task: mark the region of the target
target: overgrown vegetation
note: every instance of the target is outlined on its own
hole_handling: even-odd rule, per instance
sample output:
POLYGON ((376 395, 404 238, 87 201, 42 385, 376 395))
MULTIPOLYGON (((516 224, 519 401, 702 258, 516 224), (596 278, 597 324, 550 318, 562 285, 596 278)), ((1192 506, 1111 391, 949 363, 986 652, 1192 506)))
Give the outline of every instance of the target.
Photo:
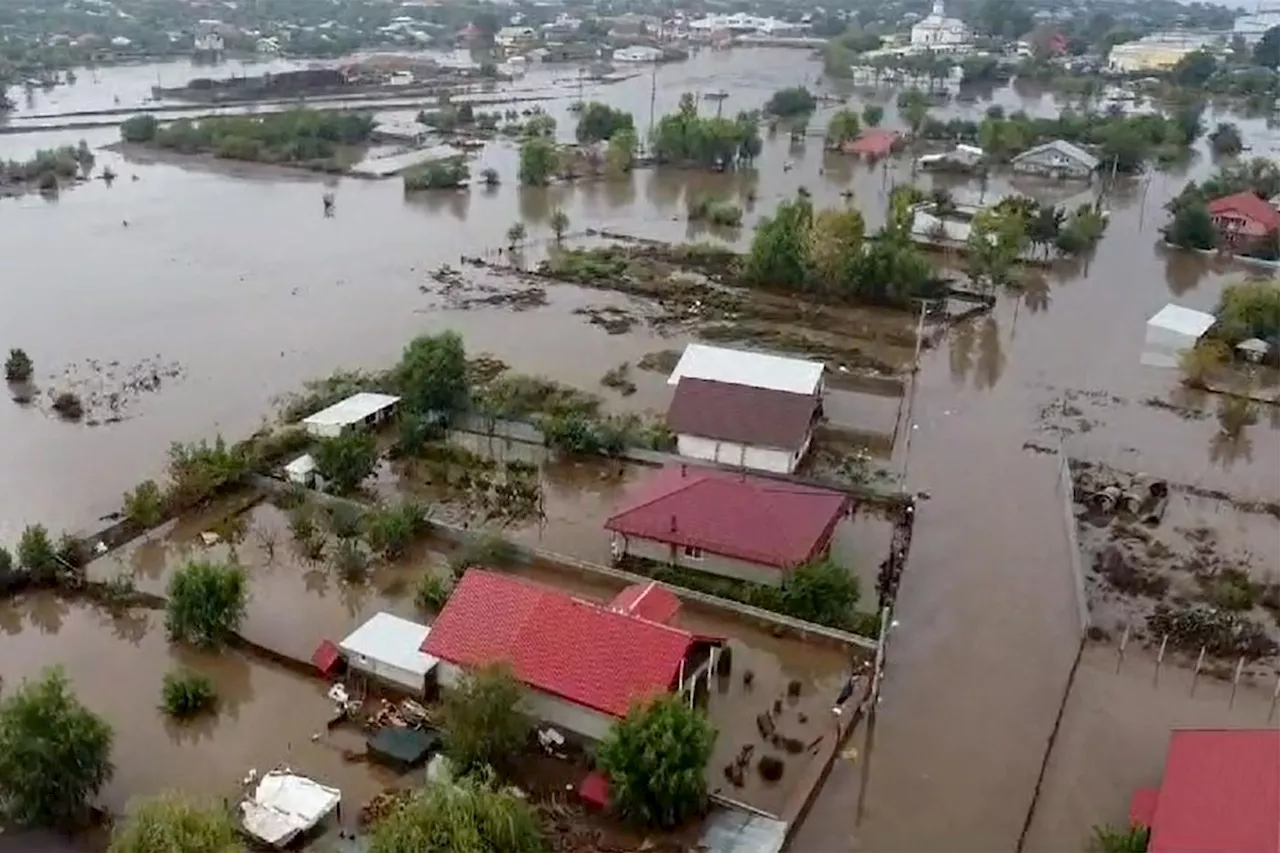
POLYGON ((735 227, 741 224, 743 213, 740 207, 732 203, 716 199, 712 196, 707 194, 697 194, 690 197, 687 208, 687 216, 690 222, 703 221, 708 221, 716 225, 731 227, 735 227))
POLYGON ((622 110, 613 108, 606 104, 592 101, 586 104, 580 112, 576 132, 576 137, 580 143, 587 144, 610 140, 618 133, 624 131, 634 132, 634 120, 631 114, 622 110))
POLYGON ((37 680, 24 681, 0 700, 0 804, 5 818, 19 825, 51 827, 75 827, 85 820, 88 808, 114 773, 111 756, 114 737, 110 725, 79 702, 60 668, 45 671, 37 680))
POLYGON ((154 480, 148 479, 138 484, 133 490, 126 492, 123 498, 123 511, 128 520, 139 527, 146 528, 154 527, 163 520, 165 507, 164 495, 154 480))
POLYGON ((379 452, 376 440, 369 432, 359 429, 350 429, 337 436, 322 438, 317 441, 312 453, 317 473, 324 478, 327 490, 343 496, 357 490, 376 468, 379 457, 379 452))
POLYGON ((522 710, 523 688, 506 665, 498 664, 482 668, 464 678, 458 686, 445 691, 440 708, 446 752, 458 771, 463 774, 489 767, 502 771, 510 768, 512 760, 524 747, 530 733, 530 725, 522 710))
POLYGON ((774 92, 766 103, 763 110, 766 115, 788 118, 811 114, 817 108, 817 99, 804 87, 793 87, 780 90, 774 92))
POLYGON ((718 117, 702 117, 698 115, 696 97, 686 92, 681 98, 677 112, 662 117, 653 131, 651 142, 655 158, 661 163, 697 166, 724 170, 752 162, 763 148, 755 117, 747 113, 740 113, 734 120, 718 117))
POLYGON ((1280 339, 1280 286, 1275 282, 1249 281, 1229 285, 1223 290, 1216 312, 1217 322, 1210 334, 1232 346, 1250 338, 1259 338, 1265 341, 1274 342, 1280 339))
POLYGON ((430 613, 438 613, 443 609, 453 591, 453 584, 449 578, 428 571, 422 575, 417 584, 415 591, 415 603, 422 611, 430 613))
POLYGON ((470 180, 470 171, 465 159, 461 157, 452 157, 422 165, 405 172, 402 177, 404 191, 409 192, 435 189, 458 188, 470 180))
POLYGON ((519 155, 519 178, 521 183, 528 186, 546 186, 555 175, 560 161, 560 156, 554 141, 538 136, 529 136, 521 143, 519 155))
POLYGON ((193 670, 180 669, 166 673, 163 680, 161 695, 161 707, 168 716, 181 720, 186 720, 214 709, 217 699, 217 693, 213 680, 207 676, 193 670))
POLYGON ((416 538, 426 532, 429 527, 426 510, 423 506, 412 502, 405 502, 393 507, 379 507, 369 510, 363 517, 365 540, 372 550, 390 560, 401 558, 416 538))
POLYGON ((1149 828, 1137 825, 1121 828, 1105 825, 1094 827, 1090 845, 1091 853, 1146 853, 1150 836, 1149 828))
POLYGON ((246 576, 242 567, 233 563, 222 564, 209 561, 190 561, 173 575, 167 587, 166 629, 171 640, 202 647, 216 648, 228 642, 237 630, 245 614, 248 593, 246 576))
POLYGON ((598 749, 597 762, 610 781, 611 806, 627 819, 645 826, 667 828, 679 826, 704 812, 707 803, 706 770, 716 739, 716 732, 702 711, 690 708, 682 696, 666 695, 632 707, 625 718, 614 725, 598 749))
POLYGON ((473 779, 432 784, 418 790, 401 806, 372 828, 369 853, 544 853, 546 847, 534 810, 524 797, 511 790, 494 788, 491 784, 473 779))
POLYGON ((179 119, 164 127, 140 116, 127 120, 121 127, 122 138, 128 142, 177 151, 184 154, 210 153, 219 158, 248 161, 305 165, 313 168, 342 171, 349 165, 342 156, 344 149, 367 144, 375 126, 375 119, 369 114, 343 111, 327 111, 302 108, 272 114, 205 117, 199 120, 179 119))
POLYGON ((56 550, 48 531, 43 525, 36 524, 25 527, 21 535, 17 549, 18 563, 37 585, 41 585, 51 583, 61 571, 56 550))
POLYGON ((214 853, 242 853, 244 848, 239 832, 230 812, 215 802, 204 803, 175 794, 163 794, 129 803, 123 819, 114 826, 108 853, 214 853))
POLYGON ((78 146, 62 146, 58 148, 38 150, 34 156, 26 161, 0 160, 0 189, 10 186, 21 188, 34 187, 43 192, 57 193, 60 183, 88 175, 96 159, 83 139, 78 146))

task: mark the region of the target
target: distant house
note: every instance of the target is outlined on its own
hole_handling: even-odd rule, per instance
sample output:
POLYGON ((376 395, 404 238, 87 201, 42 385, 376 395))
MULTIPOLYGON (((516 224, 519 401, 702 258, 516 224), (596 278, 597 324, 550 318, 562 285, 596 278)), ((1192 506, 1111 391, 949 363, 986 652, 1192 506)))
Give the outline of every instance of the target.
POLYGON ((677 437, 677 449, 681 456, 727 465, 779 473, 793 473, 808 450, 815 421, 820 417, 824 367, 823 363, 696 344, 688 347, 667 381, 677 387, 667 414, 667 424, 677 437))
POLYGON ((1169 303, 1148 320, 1141 364, 1154 367, 1173 368, 1179 366, 1182 355, 1185 351, 1194 348, 1200 339, 1213 325, 1217 319, 1212 314, 1169 303))
POLYGON ((508 47, 531 43, 538 39, 538 33, 534 28, 527 26, 508 26, 500 29, 495 36, 495 41, 499 46, 508 47))
POLYGON ((1163 779, 1158 787, 1135 790, 1130 805, 1130 822, 1151 829, 1147 853, 1280 853, 1280 729, 1252 730, 1175 730, 1170 740, 1163 779))
POLYGON ((376 425, 390 418, 399 402, 400 397, 378 393, 360 392, 303 419, 302 423, 307 432, 318 437, 335 437, 353 429, 359 429, 376 425))
POLYGON ((700 637, 647 616, 675 616, 670 594, 661 589, 627 588, 609 605, 581 599, 518 577, 472 568, 463 575, 433 625, 421 651, 438 661, 438 682, 446 688, 458 685, 468 671, 495 663, 506 663, 528 690, 525 707, 530 716, 587 739, 601 740, 634 703, 653 696, 691 688, 694 680, 710 670, 720 641, 700 637))
POLYGON ((614 534, 613 553, 619 557, 630 556, 767 585, 780 585, 788 570, 827 557, 836 528, 849 509, 850 499, 840 492, 727 472, 673 464, 638 485, 620 510, 605 522, 605 528, 614 534))
POLYGON ((1209 201, 1208 209, 1223 246, 1236 251, 1246 251, 1257 248, 1276 238, 1280 228, 1280 211, 1252 192, 1245 191, 1209 201))
POLYGON ((844 154, 874 158, 886 157, 901 145, 902 136, 899 132, 877 128, 865 130, 856 140, 849 140, 842 144, 841 149, 844 154))
POLYGON ((1054 140, 1036 146, 1021 153, 1012 158, 1011 167, 1015 172, 1058 178, 1089 179, 1098 168, 1100 163, 1096 157, 1075 144, 1062 140, 1054 140))

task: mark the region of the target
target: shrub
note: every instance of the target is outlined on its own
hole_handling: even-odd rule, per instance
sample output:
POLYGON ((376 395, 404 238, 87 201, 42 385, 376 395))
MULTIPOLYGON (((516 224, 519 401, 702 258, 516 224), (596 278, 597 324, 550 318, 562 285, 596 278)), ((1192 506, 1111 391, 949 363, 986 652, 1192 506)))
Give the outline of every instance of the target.
POLYGON ((716 740, 716 733, 703 712, 690 708, 680 696, 664 696, 632 708, 624 719, 615 724, 600 746, 597 755, 599 765, 609 778, 612 806, 624 817, 641 825, 667 828, 678 826, 704 811, 707 800, 705 770, 716 740))
POLYGON ((453 588, 453 583, 447 578, 428 571, 420 579, 417 585, 415 596, 415 602, 420 609, 426 612, 438 612, 442 610, 451 595, 453 588))
POLYGON ((173 443, 170 448, 168 468, 170 483, 167 497, 171 507, 179 510, 196 506, 212 497, 221 489, 240 480, 250 470, 249 459, 246 447, 227 445, 222 437, 218 435, 213 444, 203 441, 197 444, 173 443))
POLYGON ((368 568, 368 558, 365 552, 361 547, 359 541, 354 539, 341 539, 334 544, 332 559, 334 566, 343 578, 349 582, 357 582, 363 578, 368 568))
POLYGON ((500 769, 509 766, 511 758, 523 749, 530 731, 529 722, 522 712, 523 689, 507 666, 499 664, 483 668, 465 678, 459 686, 444 693, 441 709, 446 753, 461 773, 468 773, 488 766, 500 769))
POLYGON ((369 853, 489 853, 543 853, 546 849, 536 814, 525 798, 510 790, 497 790, 473 779, 456 783, 432 784, 416 792, 399 808, 375 824, 371 834, 369 853))
POLYGON ((129 521, 143 528, 152 528, 164 518, 164 499, 160 489, 154 480, 149 479, 140 483, 131 491, 125 493, 123 501, 125 514, 129 521))
POLYGON ((327 487, 336 494, 346 494, 356 490, 363 481, 373 473, 378 461, 379 453, 374 436, 362 431, 353 431, 335 437, 322 439, 318 442, 312 454, 315 460, 317 472, 324 478, 327 487))
POLYGON ((154 115, 148 114, 140 114, 126 119, 120 126, 122 140, 129 143, 146 143, 154 140, 160 124, 154 115))
POLYGON ((187 719, 213 709, 217 698, 214 682, 208 677, 195 671, 183 669, 169 672, 164 676, 162 688, 162 708, 167 715, 178 719, 187 719))
POLYGON ((488 167, 481 171, 481 177, 484 184, 489 187, 495 187, 499 185, 500 181, 500 177, 498 171, 492 167, 488 167))
POLYGON ((188 563, 174 574, 167 588, 166 628, 171 640, 199 646, 216 647, 228 641, 238 628, 245 614, 247 598, 247 582, 244 570, 234 563, 222 564, 205 561, 194 561, 188 563))
POLYGON ((84 408, 83 403, 79 396, 72 392, 62 391, 55 396, 52 406, 55 412, 65 420, 74 421, 80 420, 84 414, 84 408))
POLYGON ((59 539, 56 552, 57 559, 60 566, 65 569, 82 569, 89 561, 89 553, 79 538, 65 533, 59 539))
POLYGON ((344 503, 335 503, 328 508, 326 515, 330 531, 340 539, 348 540, 357 538, 361 533, 364 522, 364 514, 362 510, 350 504, 344 503))
POLYGON ((53 579, 58 573, 59 565, 56 551, 46 528, 41 524, 27 526, 21 535, 17 551, 18 562, 37 582, 46 582, 53 579))
POLYGON ((1229 284, 1223 291, 1217 311, 1218 324, 1222 337, 1234 344, 1251 337, 1271 340, 1280 336, 1280 288, 1273 282, 1260 282, 1229 284))
POLYGON ((1146 853, 1150 835, 1150 829, 1139 825, 1133 825, 1126 828, 1107 826, 1094 826, 1090 847, 1091 853, 1146 853))
POLYGON ((424 190, 459 187, 470 179, 470 171, 464 159, 459 157, 426 164, 406 172, 402 177, 404 190, 408 192, 424 190))
POLYGON ((61 670, 48 670, 36 681, 25 681, 15 690, 10 690, 0 702, 0 802, 5 805, 6 817, 21 825, 57 826, 83 819, 88 805, 112 776, 111 752, 114 738, 109 725, 77 700, 61 670))
POLYGON ((395 507, 382 507, 369 512, 364 516, 365 538, 371 549, 390 559, 396 559, 402 556, 416 537, 425 531, 427 523, 425 510, 419 505, 412 503, 405 503, 395 507))
POLYGON ((34 371, 34 366, 32 361, 25 351, 21 349, 15 348, 10 350, 5 363, 5 376, 7 381, 14 382, 26 382, 30 380, 34 371))
POLYGON ((845 568, 829 560, 800 566, 785 577, 781 589, 780 611, 789 615, 819 624, 843 628, 851 623, 860 594, 856 576, 845 568))
POLYGON ((240 853, 244 850, 237 826, 228 811, 213 803, 203 804, 174 794, 165 794, 130 803, 125 818, 115 826, 108 853, 240 853))
POLYGON ((486 533, 472 540, 462 547, 449 561, 449 567, 454 578, 460 578, 466 569, 474 565, 498 567, 513 564, 518 558, 518 551, 514 545, 494 533, 486 533))

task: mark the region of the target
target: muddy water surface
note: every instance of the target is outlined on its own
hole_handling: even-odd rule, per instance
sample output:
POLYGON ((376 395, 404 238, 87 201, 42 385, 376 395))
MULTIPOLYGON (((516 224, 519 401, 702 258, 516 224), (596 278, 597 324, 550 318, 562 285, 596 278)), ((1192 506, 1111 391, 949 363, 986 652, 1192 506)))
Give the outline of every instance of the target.
MULTIPOLYGON (((0 404, 1 540, 34 519, 57 527, 85 525, 115 507, 124 488, 160 470, 168 441, 248 432, 268 410, 271 397, 336 367, 385 366, 411 334, 455 327, 474 351, 489 350, 525 371, 592 388, 607 368, 677 344, 643 328, 612 336, 572 312, 604 301, 602 293, 549 286, 546 306, 517 313, 504 308, 453 309, 419 288, 436 265, 501 244, 507 225, 521 217, 535 239, 547 237, 550 211, 563 206, 576 227, 605 226, 662 239, 687 239, 683 203, 691 187, 718 186, 724 195, 757 192, 748 227, 803 184, 824 204, 844 204, 837 192, 847 188, 872 225, 879 223, 891 181, 910 177, 905 161, 877 169, 822 155, 815 139, 801 149, 780 138, 768 140, 755 178, 644 171, 627 180, 523 192, 513 187, 514 151, 501 144, 484 151, 473 169, 493 164, 507 181, 499 190, 405 201, 396 183, 337 181, 337 216, 321 217, 322 180, 133 162, 102 154, 122 179, 74 188, 53 204, 34 196, 0 203, 0 225, 6 260, 0 343, 25 347, 35 359, 42 387, 57 387, 66 367, 93 358, 130 364, 155 355, 182 364, 185 375, 144 396, 123 422, 94 428, 57 423, 41 409, 0 404), (60 251, 48 248, 52 234, 66 235, 60 251)), ((1176 376, 1138 364, 1145 321, 1169 300, 1204 310, 1248 270, 1155 249, 1164 201, 1212 166, 1203 151, 1183 175, 1155 176, 1113 196, 1111 229, 1092 259, 1001 300, 994 314, 957 329, 922 361, 910 427, 897 447, 909 487, 930 493, 920 505, 912 563, 905 579, 860 824, 855 808, 862 762, 841 762, 797 844, 804 849, 1009 850, 1022 823, 1077 631, 1055 459, 1023 448, 1031 443, 1177 480, 1264 498, 1280 491, 1280 431, 1265 417, 1224 450, 1214 418, 1188 419, 1141 403, 1176 391, 1176 376)), ((738 51, 704 55, 659 71, 657 113, 673 108, 682 90, 728 89, 727 112, 759 106, 773 90, 816 77, 817 67, 792 51, 738 51)), ((0 138, 0 155, 14 157, 85 136, 94 146, 114 141, 115 130, 0 138)), ((641 78, 587 92, 632 110, 646 127, 652 81, 641 78)), ((1041 115, 1054 111, 1053 98, 1004 92, 998 101, 1041 115)), ((1241 123, 1257 154, 1275 154, 1278 136, 1255 122, 1241 123)), ((634 405, 663 406, 662 387, 647 380, 634 405)), ((942 112, 979 114, 988 103, 942 112)), ((547 107, 565 118, 563 98, 547 107)))

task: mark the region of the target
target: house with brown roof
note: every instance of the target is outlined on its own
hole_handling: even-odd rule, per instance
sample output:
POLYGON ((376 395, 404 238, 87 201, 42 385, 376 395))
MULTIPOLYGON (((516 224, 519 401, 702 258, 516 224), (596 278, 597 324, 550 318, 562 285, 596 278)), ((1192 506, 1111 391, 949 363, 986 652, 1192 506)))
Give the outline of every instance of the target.
POLYGON ((1246 191, 1210 201, 1207 206, 1215 227, 1218 232, 1221 245, 1234 251, 1246 252, 1266 246, 1275 241, 1280 229, 1280 211, 1252 192, 1246 191))
POLYGON ((780 585, 791 569, 828 557, 836 529, 851 507, 847 495, 825 489, 720 470, 672 464, 636 486, 618 511, 604 525, 613 535, 612 551, 618 559, 630 557, 772 586, 780 585))
POLYGON ((782 473, 793 473, 809 448, 815 424, 821 415, 824 367, 823 363, 695 344, 688 347, 667 382, 677 387, 667 413, 667 425, 675 433, 680 456, 735 467, 782 473))
POLYGON ((633 704, 664 693, 692 690, 695 680, 709 671, 721 640, 698 636, 669 624, 677 615, 680 602, 670 591, 649 582, 626 588, 609 604, 587 600, 511 575, 471 567, 460 579, 421 647, 421 653, 437 660, 437 679, 442 687, 456 687, 469 671, 496 663, 506 664, 527 690, 524 707, 529 716, 586 739, 601 740, 633 704))

